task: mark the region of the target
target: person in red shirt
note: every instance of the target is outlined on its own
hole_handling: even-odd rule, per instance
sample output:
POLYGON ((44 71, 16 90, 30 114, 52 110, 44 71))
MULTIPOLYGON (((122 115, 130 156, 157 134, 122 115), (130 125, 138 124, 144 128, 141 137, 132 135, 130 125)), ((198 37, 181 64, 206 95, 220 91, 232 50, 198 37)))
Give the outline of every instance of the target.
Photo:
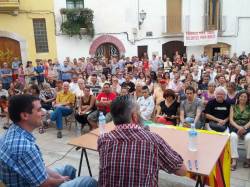
POLYGON ((110 112, 110 105, 112 101, 116 98, 116 94, 113 92, 111 92, 110 84, 109 83, 105 83, 103 86, 102 92, 99 93, 96 98, 96 102, 97 110, 93 112, 90 114, 89 115, 87 119, 92 129, 93 128, 97 128, 97 124, 99 115, 99 112, 103 112, 106 118, 106 123, 107 123, 113 120, 112 119, 110 112))

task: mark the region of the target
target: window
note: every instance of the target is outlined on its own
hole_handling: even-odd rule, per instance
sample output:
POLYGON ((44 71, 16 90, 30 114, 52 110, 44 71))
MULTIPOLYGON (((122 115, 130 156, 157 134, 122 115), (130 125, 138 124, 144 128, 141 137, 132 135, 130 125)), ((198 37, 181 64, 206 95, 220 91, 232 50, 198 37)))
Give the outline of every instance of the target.
POLYGON ((221 13, 220 0, 207 0, 206 11, 207 16, 206 17, 206 24, 207 30, 213 30, 220 29, 221 25, 221 13))
POLYGON ((66 0, 66 7, 69 8, 84 8, 84 0, 66 0))
POLYGON ((42 53, 50 51, 48 49, 48 42, 47 37, 46 24, 45 19, 33 19, 34 36, 35 38, 36 52, 38 53, 42 53))
POLYGON ((182 32, 182 0, 167 0, 167 32, 170 33, 178 33, 182 32))

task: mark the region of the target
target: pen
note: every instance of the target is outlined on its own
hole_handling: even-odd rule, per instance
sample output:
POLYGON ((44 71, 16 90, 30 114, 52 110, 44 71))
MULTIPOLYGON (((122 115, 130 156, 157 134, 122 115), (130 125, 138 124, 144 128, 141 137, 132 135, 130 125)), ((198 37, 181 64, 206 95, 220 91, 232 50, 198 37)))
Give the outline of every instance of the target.
POLYGON ((191 171, 192 169, 192 165, 191 160, 188 160, 188 166, 191 171))
POLYGON ((195 167, 197 171, 198 169, 198 160, 193 161, 195 162, 195 167))

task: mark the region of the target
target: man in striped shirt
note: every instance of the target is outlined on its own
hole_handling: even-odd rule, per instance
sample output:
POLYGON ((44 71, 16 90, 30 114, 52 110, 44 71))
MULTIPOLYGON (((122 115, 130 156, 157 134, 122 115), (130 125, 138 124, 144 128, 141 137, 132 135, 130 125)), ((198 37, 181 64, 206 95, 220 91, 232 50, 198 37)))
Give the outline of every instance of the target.
POLYGON ((148 131, 142 127, 141 118, 138 112, 139 111, 138 106, 132 97, 127 96, 119 96, 111 103, 111 113, 114 123, 116 126, 115 130, 105 134, 98 139, 98 149, 100 157, 99 185, 111 187, 115 186, 124 187, 133 186, 152 187, 158 186, 158 174, 160 169, 169 173, 173 173, 177 175, 184 176, 186 173, 186 168, 180 155, 176 152, 158 135, 148 131))

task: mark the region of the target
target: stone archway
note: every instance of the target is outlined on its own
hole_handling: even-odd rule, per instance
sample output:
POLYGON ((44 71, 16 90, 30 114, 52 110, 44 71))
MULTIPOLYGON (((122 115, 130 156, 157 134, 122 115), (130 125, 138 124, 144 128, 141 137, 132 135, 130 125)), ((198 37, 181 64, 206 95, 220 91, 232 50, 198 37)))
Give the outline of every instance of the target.
POLYGON ((91 56, 95 56, 96 52, 96 51, 101 45, 108 44, 108 43, 113 45, 118 49, 120 56, 125 54, 125 48, 122 42, 117 38, 113 36, 109 35, 103 35, 99 37, 94 40, 91 45, 89 51, 89 53, 91 56))
POLYGON ((162 57, 165 53, 171 60, 173 60, 173 56, 174 56, 176 51, 178 51, 181 56, 185 53, 186 53, 186 47, 184 46, 184 42, 180 41, 169 41, 171 42, 164 43, 162 46, 162 57))
POLYGON ((19 42, 20 46, 21 59, 23 63, 26 63, 28 58, 27 55, 27 44, 26 39, 25 39, 17 34, 15 33, 13 33, 5 31, 0 31, 0 37, 10 38, 11 39, 15 40, 19 42))

